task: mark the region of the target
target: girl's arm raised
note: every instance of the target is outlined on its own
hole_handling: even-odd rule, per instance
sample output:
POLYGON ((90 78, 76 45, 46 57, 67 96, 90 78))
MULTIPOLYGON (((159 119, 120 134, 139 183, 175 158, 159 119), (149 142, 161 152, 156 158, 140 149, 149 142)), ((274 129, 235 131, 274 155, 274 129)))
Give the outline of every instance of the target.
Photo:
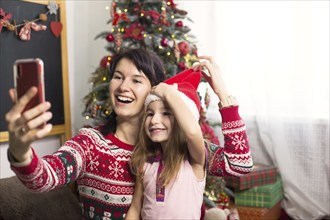
POLYGON ((172 85, 169 85, 165 83, 160 83, 159 85, 153 88, 152 92, 158 96, 163 100, 166 101, 172 111, 179 126, 186 138, 189 152, 191 157, 191 163, 200 165, 204 167, 205 161, 205 152, 204 147, 203 136, 198 121, 192 112, 187 105, 180 96, 179 92, 176 84, 172 85))

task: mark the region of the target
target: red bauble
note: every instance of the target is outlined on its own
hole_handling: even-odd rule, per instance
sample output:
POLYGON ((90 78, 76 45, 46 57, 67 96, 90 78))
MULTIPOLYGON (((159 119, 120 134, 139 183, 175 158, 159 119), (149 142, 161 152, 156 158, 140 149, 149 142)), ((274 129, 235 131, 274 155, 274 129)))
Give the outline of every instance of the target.
POLYGON ((114 38, 113 34, 109 34, 106 36, 106 40, 109 42, 111 42, 115 40, 115 36, 114 38))
POLYGON ((100 66, 104 68, 105 69, 109 66, 112 58, 111 56, 105 56, 101 59, 100 64, 100 66))
POLYGON ((179 22, 176 22, 175 26, 181 28, 183 27, 183 22, 181 21, 177 21, 179 22))
POLYGON ((183 62, 178 63, 179 70, 182 71, 186 69, 186 67, 185 62, 181 61, 183 62))
POLYGON ((179 43, 178 46, 180 53, 184 56, 188 54, 190 49, 190 48, 188 43, 184 41, 183 41, 179 43))
POLYGON ((160 43, 161 43, 161 46, 166 47, 168 46, 169 40, 167 38, 163 38, 160 43))

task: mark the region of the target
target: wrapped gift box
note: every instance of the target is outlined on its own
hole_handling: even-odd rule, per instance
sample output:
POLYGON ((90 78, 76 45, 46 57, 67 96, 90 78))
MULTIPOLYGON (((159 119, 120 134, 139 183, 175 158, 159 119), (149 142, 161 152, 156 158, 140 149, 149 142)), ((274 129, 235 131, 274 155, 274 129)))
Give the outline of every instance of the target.
POLYGON ((270 208, 272 207, 279 201, 283 198, 283 191, 281 178, 278 175, 276 182, 272 184, 265 185, 256 187, 249 189, 237 192, 236 193, 235 200, 235 204, 239 206, 259 207, 266 208, 270 208))
POLYGON ((264 208, 250 207, 238 206, 234 207, 237 208, 239 215, 240 220, 276 220, 280 219, 281 213, 281 202, 279 201, 276 205, 271 208, 264 208))
POLYGON ((252 171, 250 173, 237 177, 229 176, 231 177, 224 177, 225 183, 226 181, 226 186, 233 188, 237 190, 242 190, 264 185, 275 183, 277 178, 278 174, 276 167, 268 165, 260 164, 255 164, 252 171))

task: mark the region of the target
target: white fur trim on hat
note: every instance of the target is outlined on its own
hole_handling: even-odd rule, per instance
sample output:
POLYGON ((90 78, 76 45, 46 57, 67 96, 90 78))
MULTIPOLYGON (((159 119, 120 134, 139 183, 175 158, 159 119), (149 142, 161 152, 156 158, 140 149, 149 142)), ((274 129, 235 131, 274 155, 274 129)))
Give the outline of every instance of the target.
MULTIPOLYGON (((180 91, 179 90, 179 94, 181 98, 186 104, 188 107, 192 112, 194 116, 198 121, 200 116, 198 109, 194 101, 187 96, 183 93, 180 91)), ((146 107, 152 102, 157 101, 162 99, 158 96, 153 94, 149 94, 146 98, 144 104, 146 107)))
POLYGON ((146 106, 147 106, 152 102, 157 101, 162 99, 158 96, 153 94, 149 94, 146 98, 144 104, 146 106))
POLYGON ((199 120, 200 114, 195 102, 183 93, 184 92, 179 91, 180 96, 184 102, 185 102, 188 107, 192 112, 194 116, 197 120, 199 120))

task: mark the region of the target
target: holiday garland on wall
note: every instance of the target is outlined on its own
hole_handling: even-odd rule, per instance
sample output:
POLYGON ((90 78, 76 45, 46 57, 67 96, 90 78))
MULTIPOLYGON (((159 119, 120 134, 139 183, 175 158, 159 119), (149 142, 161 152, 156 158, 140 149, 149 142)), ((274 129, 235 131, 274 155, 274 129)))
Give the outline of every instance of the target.
MULTIPOLYGON (((111 25, 110 31, 105 31, 97 35, 95 39, 104 39, 107 43, 106 48, 108 52, 100 61, 99 67, 93 72, 90 81, 92 85, 92 89, 84 98, 85 109, 82 115, 87 119, 92 118, 95 124, 104 123, 111 112, 111 107, 108 100, 109 71, 108 67, 113 56, 117 53, 130 48, 145 48, 156 52, 163 61, 168 78, 186 69, 192 67, 193 63, 197 61, 197 49, 194 36, 190 34, 190 29, 186 24, 193 21, 187 17, 187 12, 178 8, 173 0, 115 0, 111 2, 110 11, 110 19, 107 23, 111 25)), ((206 196, 217 203, 223 197, 222 194, 224 187, 224 182, 222 178, 218 177, 208 177, 206 189, 206 196)), ((213 143, 219 145, 219 141, 213 130, 206 119, 206 110, 209 105, 210 101, 207 91, 204 98, 206 108, 201 110, 200 124, 205 138, 209 140, 213 143)))
MULTIPOLYGON (((2 32, 3 28, 5 28, 10 31, 15 31, 16 36, 20 36, 18 37, 23 41, 29 41, 31 38, 31 29, 38 32, 39 31, 45 31, 47 28, 47 26, 43 24, 36 22, 43 22, 47 21, 49 13, 50 15, 54 14, 56 16, 56 20, 58 20, 57 17, 58 3, 57 5, 56 1, 51 1, 47 6, 48 11, 44 13, 41 12, 36 19, 32 20, 28 20, 24 19, 22 23, 17 24, 15 18, 12 18, 12 14, 9 12, 5 12, 5 10, 1 8, 0 9, 0 33, 2 32)), ((50 29, 52 33, 53 33, 55 37, 59 37, 62 30, 62 26, 61 22, 56 21, 52 21, 51 23, 50 21, 50 29)))

